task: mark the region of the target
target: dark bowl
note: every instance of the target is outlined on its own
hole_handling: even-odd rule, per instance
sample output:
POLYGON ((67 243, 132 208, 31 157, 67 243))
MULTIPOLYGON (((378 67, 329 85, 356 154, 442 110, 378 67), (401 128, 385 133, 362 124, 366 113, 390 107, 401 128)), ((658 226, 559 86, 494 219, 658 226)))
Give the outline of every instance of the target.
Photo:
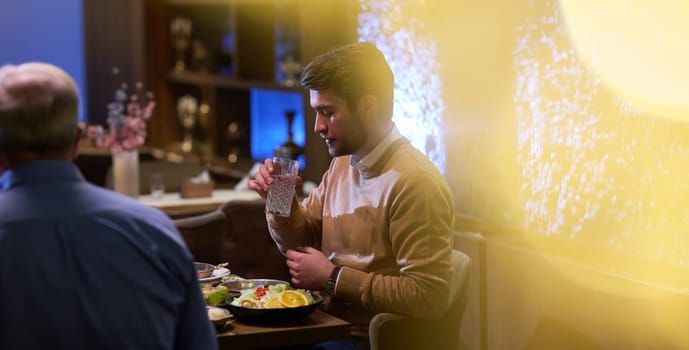
POLYGON ((232 305, 231 303, 234 297, 230 297, 226 302, 230 311, 235 317, 238 320, 245 323, 262 324, 287 323, 296 322, 313 312, 323 303, 323 297, 318 294, 311 294, 315 300, 315 303, 305 306, 289 308, 267 309, 260 309, 248 308, 232 305))

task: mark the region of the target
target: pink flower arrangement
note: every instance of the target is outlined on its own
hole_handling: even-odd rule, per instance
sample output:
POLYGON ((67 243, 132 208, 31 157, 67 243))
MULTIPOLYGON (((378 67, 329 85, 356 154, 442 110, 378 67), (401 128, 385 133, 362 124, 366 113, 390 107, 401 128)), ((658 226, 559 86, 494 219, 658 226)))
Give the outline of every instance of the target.
POLYGON ((115 91, 114 101, 108 104, 107 129, 100 125, 90 125, 85 127, 86 136, 95 141, 96 145, 103 148, 109 148, 112 153, 117 154, 123 151, 133 150, 144 144, 146 136, 146 124, 151 117, 155 106, 152 92, 143 92, 143 84, 137 81, 136 86, 136 90, 132 95, 128 97, 127 92, 128 85, 124 84, 115 91))

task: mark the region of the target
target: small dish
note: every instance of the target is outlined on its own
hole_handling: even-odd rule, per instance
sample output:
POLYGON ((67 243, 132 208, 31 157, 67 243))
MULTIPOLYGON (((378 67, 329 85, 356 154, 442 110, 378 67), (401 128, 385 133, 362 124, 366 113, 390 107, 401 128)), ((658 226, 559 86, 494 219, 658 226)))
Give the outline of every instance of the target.
POLYGON ((207 278, 211 276, 216 267, 214 265, 206 263, 198 262, 194 262, 195 267, 198 279, 202 279, 207 278))
POLYGON ((223 328, 228 320, 233 316, 230 311, 224 308, 218 307, 207 306, 207 312, 209 320, 213 323, 216 328, 223 328))
POLYGON ((209 283, 219 281, 224 277, 229 275, 231 273, 230 269, 226 268, 217 268, 217 267, 212 271, 211 275, 205 278, 199 278, 199 282, 202 283, 209 283))

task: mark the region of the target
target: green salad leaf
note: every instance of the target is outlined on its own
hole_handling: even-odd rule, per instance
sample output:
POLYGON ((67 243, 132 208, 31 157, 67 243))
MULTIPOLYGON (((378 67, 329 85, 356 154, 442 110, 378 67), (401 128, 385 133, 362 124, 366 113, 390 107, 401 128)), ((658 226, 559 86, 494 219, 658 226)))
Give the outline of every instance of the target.
POLYGON ((229 291, 225 288, 216 288, 211 292, 207 294, 206 301, 207 305, 209 305, 213 306, 223 304, 229 296, 229 291))

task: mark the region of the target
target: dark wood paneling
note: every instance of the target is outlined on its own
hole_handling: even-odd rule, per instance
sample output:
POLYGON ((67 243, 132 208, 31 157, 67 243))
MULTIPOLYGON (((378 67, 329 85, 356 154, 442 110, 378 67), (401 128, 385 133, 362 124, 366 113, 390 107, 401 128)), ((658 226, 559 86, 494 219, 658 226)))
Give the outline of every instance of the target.
MULTIPOLYGON (((249 91, 218 90, 217 99, 223 103, 217 103, 216 116, 216 124, 215 139, 217 143, 217 154, 225 158, 232 150, 232 147, 238 147, 240 151, 239 156, 243 158, 251 158, 250 137, 250 133, 249 128, 253 126, 250 123, 250 100, 249 91), (234 121, 238 124, 241 130, 239 139, 229 143, 227 136, 227 129, 229 124, 234 121)), ((255 125, 252 127, 266 127, 259 125, 255 125)))
POLYGON ((145 21, 146 54, 145 59, 147 68, 146 85, 155 95, 156 107, 153 117, 149 123, 148 131, 147 144, 162 148, 182 140, 183 130, 177 118, 176 107, 176 97, 165 78, 173 66, 174 59, 169 30, 170 12, 164 0, 146 0, 145 21))
POLYGON ((108 103, 112 101, 115 89, 123 83, 132 84, 138 81, 143 81, 145 69, 143 56, 144 52, 143 0, 101 0, 97 1, 83 1, 83 22, 87 103, 85 115, 90 123, 102 123, 107 116, 106 107, 108 103))
POLYGON ((243 79, 264 80, 273 81, 275 77, 275 9, 275 5, 270 3, 244 3, 235 7, 235 29, 237 66, 239 78, 243 79))
MULTIPOLYGON (((312 0, 301 0, 300 5, 300 36, 301 58, 304 64, 333 47, 357 41, 357 16, 360 10, 357 1, 353 0, 330 1, 312 0)), ((329 166, 331 158, 323 141, 313 130, 315 122, 315 114, 310 105, 307 94, 305 101, 305 154, 308 164, 304 175, 304 179, 320 182, 322 176, 329 166)))

